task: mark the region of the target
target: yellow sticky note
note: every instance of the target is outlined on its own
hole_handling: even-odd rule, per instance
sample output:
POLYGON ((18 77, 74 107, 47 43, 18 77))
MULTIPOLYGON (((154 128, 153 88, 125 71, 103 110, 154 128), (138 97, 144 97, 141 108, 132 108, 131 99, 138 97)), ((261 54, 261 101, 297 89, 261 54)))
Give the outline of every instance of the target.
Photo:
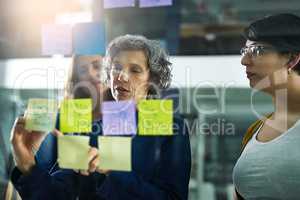
POLYGON ((60 131, 64 133, 66 132, 71 133, 75 132, 78 133, 87 133, 91 132, 92 126, 91 128, 92 120, 92 103, 91 99, 71 99, 69 100, 64 100, 62 103, 60 113, 60 131))
POLYGON ((132 138, 130 137, 105 136, 104 136, 102 136, 98 138, 99 151, 100 157, 100 163, 99 168, 102 169, 106 170, 127 171, 131 171, 132 167, 131 166, 131 148, 132 138))
POLYGON ((90 148, 89 143, 89 137, 85 136, 70 136, 66 135, 64 136, 58 137, 58 160, 59 166, 60 168, 71 169, 76 169, 87 170, 88 168, 88 152, 90 148))
POLYGON ((138 118, 138 125, 139 135, 173 135, 173 101, 171 100, 143 100, 138 103, 138 111, 139 109, 138 118))
POLYGON ((29 99, 25 117, 25 129, 30 130, 36 131, 47 132, 52 131, 55 127, 56 120, 57 114, 58 103, 56 100, 50 99, 29 99))

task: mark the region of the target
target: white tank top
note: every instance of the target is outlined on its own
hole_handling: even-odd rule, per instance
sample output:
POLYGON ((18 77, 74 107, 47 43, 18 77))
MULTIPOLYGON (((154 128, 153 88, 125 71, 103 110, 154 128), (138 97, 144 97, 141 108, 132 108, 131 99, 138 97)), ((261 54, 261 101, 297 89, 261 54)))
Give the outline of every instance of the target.
POLYGON ((272 199, 295 200, 300 199, 300 119, 294 126, 276 138, 266 143, 260 142, 256 139, 261 126, 253 136, 246 146, 236 164, 233 170, 233 182, 237 190, 245 199, 266 200, 272 199))

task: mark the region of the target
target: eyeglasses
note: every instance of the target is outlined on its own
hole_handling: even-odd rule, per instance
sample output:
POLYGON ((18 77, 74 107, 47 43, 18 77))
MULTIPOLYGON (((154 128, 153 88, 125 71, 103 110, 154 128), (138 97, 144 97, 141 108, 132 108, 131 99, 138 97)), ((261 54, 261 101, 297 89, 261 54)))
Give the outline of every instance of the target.
POLYGON ((272 52, 276 52, 276 50, 272 47, 268 46, 256 45, 250 45, 248 46, 242 47, 240 51, 240 53, 243 57, 244 56, 247 54, 251 55, 252 57, 256 57, 264 55, 265 53, 272 52))

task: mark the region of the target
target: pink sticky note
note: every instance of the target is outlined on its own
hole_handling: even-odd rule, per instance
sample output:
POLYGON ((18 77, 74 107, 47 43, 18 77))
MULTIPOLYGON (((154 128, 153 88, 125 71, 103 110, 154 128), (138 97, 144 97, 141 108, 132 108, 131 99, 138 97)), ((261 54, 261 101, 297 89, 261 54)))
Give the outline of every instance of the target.
POLYGON ((153 7, 164 6, 168 6, 172 5, 172 0, 140 0, 140 5, 141 9, 143 7, 153 7))
POLYGON ((56 54, 71 55, 72 53, 72 29, 71 25, 66 25, 62 24, 56 25, 52 24, 48 24, 46 25, 42 25, 42 55, 52 55, 56 54))
POLYGON ((103 120, 103 135, 134 135, 137 133, 136 120, 136 106, 134 102, 132 101, 120 101, 118 102, 103 102, 102 106, 103 120))
POLYGON ((135 0, 104 0, 104 8, 112 8, 127 7, 134 7, 135 5, 135 0))

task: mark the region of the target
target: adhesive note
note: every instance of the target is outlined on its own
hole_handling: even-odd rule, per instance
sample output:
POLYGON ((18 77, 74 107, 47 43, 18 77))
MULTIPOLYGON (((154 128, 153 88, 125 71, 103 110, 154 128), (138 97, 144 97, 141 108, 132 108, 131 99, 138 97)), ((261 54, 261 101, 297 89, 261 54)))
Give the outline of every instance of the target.
POLYGON ((71 55, 72 53, 72 27, 69 25, 64 25, 62 24, 58 25, 51 24, 47 25, 42 25, 42 55, 56 55, 54 54, 71 55))
POLYGON ((92 126, 91 128, 92 120, 92 100, 90 99, 69 99, 67 100, 63 100, 61 107, 60 114, 60 131, 64 133, 74 133, 72 132, 81 133, 87 133, 91 132, 92 126))
POLYGON ((55 127, 56 119, 57 115, 58 103, 56 100, 46 99, 29 99, 25 117, 25 129, 35 131, 48 132, 52 131, 55 127))
POLYGON ((171 100, 143 100, 138 103, 138 111, 139 109, 138 118, 138 123, 139 135, 173 135, 173 101, 171 100))
POLYGON ((135 0, 104 0, 104 8, 111 8, 126 7, 134 7, 135 5, 135 0))
POLYGON ((73 31, 73 50, 74 54, 79 55, 99 55, 97 54, 104 55, 105 53, 105 29, 104 24, 100 23, 79 23, 74 26, 73 31))
POLYGON ((89 137, 85 136, 61 136, 59 137, 58 138, 58 163, 60 168, 71 169, 76 169, 87 170, 88 168, 89 161, 88 160, 88 152, 90 148, 89 143, 89 137))
POLYGON ((132 138, 130 137, 104 136, 100 136, 102 137, 98 137, 99 150, 99 154, 101 159, 100 164, 98 167, 101 169, 107 170, 126 171, 131 171, 132 168, 131 163, 131 150, 132 138))
POLYGON ((153 7, 164 6, 168 6, 172 5, 172 0, 140 0, 140 5, 141 9, 143 7, 153 7))
POLYGON ((112 102, 103 102, 102 104, 103 122, 103 134, 106 135, 134 135, 137 133, 136 120, 136 106, 134 101, 123 101, 115 102, 110 101, 112 102))

